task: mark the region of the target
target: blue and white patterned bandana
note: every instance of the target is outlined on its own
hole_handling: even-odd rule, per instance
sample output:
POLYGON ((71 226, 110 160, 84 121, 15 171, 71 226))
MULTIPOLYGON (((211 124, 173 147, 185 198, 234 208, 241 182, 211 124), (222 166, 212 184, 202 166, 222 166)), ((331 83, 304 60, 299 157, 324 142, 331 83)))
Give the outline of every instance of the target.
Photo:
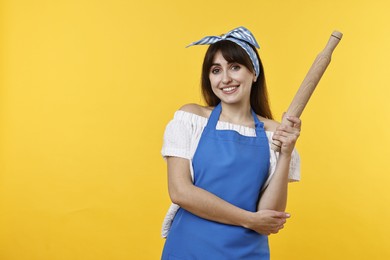
POLYGON ((207 36, 198 41, 194 42, 187 46, 188 47, 195 45, 210 45, 217 42, 224 40, 228 40, 233 42, 237 44, 244 49, 249 56, 252 62, 255 71, 256 77, 260 74, 260 70, 259 61, 254 50, 252 49, 251 45, 257 48, 260 48, 256 40, 251 32, 246 28, 241 26, 232 30, 227 33, 220 36, 207 36))

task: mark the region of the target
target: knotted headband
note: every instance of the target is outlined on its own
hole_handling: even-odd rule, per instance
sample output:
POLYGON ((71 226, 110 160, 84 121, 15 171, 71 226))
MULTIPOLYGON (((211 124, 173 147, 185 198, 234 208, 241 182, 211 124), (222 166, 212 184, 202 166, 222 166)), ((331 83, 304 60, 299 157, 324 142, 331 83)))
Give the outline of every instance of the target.
POLYGON ((259 61, 254 50, 253 50, 251 46, 258 48, 260 48, 256 40, 251 32, 246 28, 241 26, 232 30, 225 34, 220 36, 207 36, 198 41, 194 42, 187 46, 188 47, 195 45, 210 45, 217 42, 224 40, 232 41, 237 44, 244 49, 249 56, 252 62, 255 72, 256 76, 258 76, 260 72, 260 68, 259 61))

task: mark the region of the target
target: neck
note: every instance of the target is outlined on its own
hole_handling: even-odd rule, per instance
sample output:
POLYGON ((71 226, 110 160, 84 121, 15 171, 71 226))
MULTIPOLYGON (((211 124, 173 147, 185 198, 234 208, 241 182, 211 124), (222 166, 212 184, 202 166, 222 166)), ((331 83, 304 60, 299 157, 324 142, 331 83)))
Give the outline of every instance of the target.
POLYGON ((254 123, 253 121, 253 117, 251 112, 251 108, 249 103, 244 105, 242 104, 230 104, 222 103, 222 111, 220 116, 220 120, 235 124, 241 125, 248 126, 252 127, 254 123))

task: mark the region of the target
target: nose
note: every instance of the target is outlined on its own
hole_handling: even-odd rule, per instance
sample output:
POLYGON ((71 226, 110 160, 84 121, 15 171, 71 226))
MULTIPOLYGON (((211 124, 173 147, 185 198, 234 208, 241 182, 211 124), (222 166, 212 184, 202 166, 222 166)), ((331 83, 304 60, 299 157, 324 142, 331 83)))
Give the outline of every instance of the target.
POLYGON ((223 84, 227 84, 231 82, 232 80, 230 76, 228 71, 225 71, 223 74, 222 82, 223 84))

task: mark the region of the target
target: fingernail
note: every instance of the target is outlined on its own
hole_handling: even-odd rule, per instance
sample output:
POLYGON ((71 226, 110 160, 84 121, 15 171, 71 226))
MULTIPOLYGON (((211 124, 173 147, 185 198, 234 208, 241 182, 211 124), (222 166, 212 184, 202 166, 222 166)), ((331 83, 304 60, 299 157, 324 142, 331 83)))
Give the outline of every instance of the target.
POLYGON ((286 217, 288 218, 292 216, 288 213, 286 213, 286 217))

